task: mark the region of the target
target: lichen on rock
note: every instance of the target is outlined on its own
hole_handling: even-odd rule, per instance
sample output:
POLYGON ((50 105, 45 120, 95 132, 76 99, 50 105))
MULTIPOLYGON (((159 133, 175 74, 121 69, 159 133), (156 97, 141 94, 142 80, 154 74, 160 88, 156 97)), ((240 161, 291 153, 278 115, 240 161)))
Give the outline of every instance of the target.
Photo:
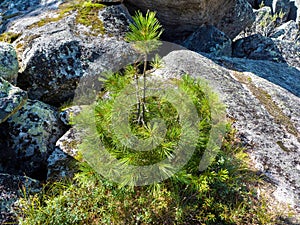
POLYGON ((0 149, 1 153, 0 164, 5 172, 5 169, 10 170, 17 174, 22 174, 24 173, 34 178, 43 179, 46 175, 46 163, 48 157, 54 149, 55 143, 64 132, 65 128, 59 118, 56 109, 44 103, 38 101, 28 100, 24 106, 16 113, 8 119, 6 123, 1 124, 0 128, 6 131, 6 141, 7 149, 0 149))
POLYGON ((0 77, 0 123, 4 122, 5 120, 15 113, 24 105, 27 100, 27 96, 28 97, 26 92, 12 85, 11 84, 0 77))
POLYGON ((18 62, 17 55, 15 50, 13 46, 10 44, 2 42, 0 42, 0 76, 8 81, 13 82, 15 81, 17 76, 19 67, 18 62))

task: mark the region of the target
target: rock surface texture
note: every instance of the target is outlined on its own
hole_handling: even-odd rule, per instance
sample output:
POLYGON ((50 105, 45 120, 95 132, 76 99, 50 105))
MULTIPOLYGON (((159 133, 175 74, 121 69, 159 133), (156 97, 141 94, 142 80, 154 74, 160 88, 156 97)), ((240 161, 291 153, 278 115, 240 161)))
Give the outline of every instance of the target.
MULTIPOLYGON (((251 146, 250 150, 250 154, 256 164, 257 168, 262 171, 276 183, 277 190, 273 193, 277 200, 286 202, 296 207, 300 207, 300 143, 300 98, 292 94, 279 86, 259 77, 255 72, 245 68, 241 71, 233 64, 231 70, 223 68, 217 65, 212 61, 200 55, 190 51, 175 51, 163 58, 166 67, 156 72, 163 77, 171 77, 175 76, 179 77, 186 72, 195 77, 205 78, 215 90, 219 92, 222 99, 227 106, 228 115, 235 120, 234 125, 238 130, 243 139, 251 146)), ((294 74, 290 73, 290 77, 299 76, 299 70, 295 69, 294 74)), ((295 86, 294 91, 300 96, 300 91, 299 86, 295 86)), ((263 70, 267 68, 272 71, 272 67, 265 63, 263 70)), ((242 62, 235 63, 242 67, 242 62)))
POLYGON ((14 174, 24 174, 37 179, 45 179, 47 168, 47 164, 46 162, 48 157, 54 149, 56 141, 61 137, 65 129, 63 126, 58 114, 54 108, 44 103, 34 100, 28 100, 24 106, 4 123, 0 124, 0 133, 4 132, 2 141, 7 147, 0 150, 0 168, 4 169, 4 171, 10 171, 14 174))
POLYGON ((88 28, 76 23, 75 11, 59 21, 55 23, 48 23, 40 27, 34 26, 28 30, 14 43, 16 46, 22 45, 20 52, 21 69, 18 79, 18 86, 28 91, 29 98, 39 100, 54 105, 58 105, 74 96, 74 92, 81 77, 98 76, 103 72, 110 70, 114 71, 119 69, 128 63, 134 62, 136 55, 130 44, 117 38, 126 31, 129 20, 126 16, 126 10, 121 6, 111 6, 97 11, 103 21, 104 36, 97 36, 88 28), (119 21, 114 23, 111 21, 119 21))
POLYGON ((223 31, 228 37, 232 39, 236 37, 241 31, 248 27, 252 25, 252 24, 255 20, 255 15, 251 6, 246 0, 236 0, 234 5, 227 11, 220 21, 216 26, 219 30, 223 31))
POLYGON ((201 52, 210 53, 214 55, 219 56, 223 55, 226 56, 231 56, 232 52, 231 40, 222 32, 213 26, 207 26, 203 25, 186 39, 182 45, 189 49, 196 52, 201 52))
POLYGON ((47 161, 48 165, 47 180, 54 180, 73 177, 74 174, 77 170, 75 165, 77 161, 74 159, 81 160, 78 152, 77 147, 82 141, 82 138, 75 128, 71 128, 57 141, 55 149, 49 157, 47 161))
POLYGON ((1 42, 0 43, 0 76, 8 81, 12 82, 16 80, 18 72, 19 67, 18 63, 17 56, 16 52, 13 46, 7 43, 1 42))
POLYGON ((41 189, 40 182, 29 177, 13 175, 6 174, 0 173, 0 220, 1 224, 16 224, 12 207, 13 207, 13 205, 23 193, 21 188, 23 188, 27 190, 27 194, 31 194, 39 192, 41 189))
POLYGON ((215 26, 225 33, 230 37, 234 36, 244 29, 246 25, 249 25, 249 21, 254 20, 251 7, 245 0, 213 0, 209 1, 199 0, 192 0, 188 1, 182 0, 175 1, 171 0, 142 0, 138 1, 134 0, 125 0, 125 4, 132 12, 135 10, 140 9, 144 12, 148 10, 157 11, 157 17, 164 26, 167 39, 170 40, 180 40, 188 36, 204 24, 215 26), (235 10, 237 5, 244 10, 241 11, 235 10), (231 24, 236 22, 240 25, 231 24))
POLYGON ((1 123, 8 119, 9 117, 15 113, 24 105, 27 100, 27 93, 19 88, 15 87, 0 77, 0 123, 1 123))
POLYGON ((286 63, 290 66, 295 67, 300 69, 300 42, 296 43, 292 41, 284 40, 280 40, 263 36, 259 34, 255 34, 257 35, 252 35, 245 38, 241 38, 233 43, 233 57, 246 58, 258 60, 268 60, 282 63, 286 63))

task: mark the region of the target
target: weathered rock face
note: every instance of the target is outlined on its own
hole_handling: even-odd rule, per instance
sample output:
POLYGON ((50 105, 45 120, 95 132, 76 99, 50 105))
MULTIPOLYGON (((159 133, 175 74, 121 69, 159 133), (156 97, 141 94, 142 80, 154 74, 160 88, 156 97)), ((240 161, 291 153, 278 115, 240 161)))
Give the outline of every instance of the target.
POLYGON ((65 0, 4 0, 0 2, 0 8, 1 12, 0 21, 1 21, 0 26, 0 33, 2 33, 7 29, 7 25, 15 19, 27 14, 31 11, 33 11, 38 8, 46 8, 44 7, 54 8, 64 1, 65 0))
MULTIPOLYGON (((27 91, 30 98, 39 100, 54 105, 58 105, 67 100, 72 98, 78 83, 81 77, 98 76, 103 72, 109 70, 117 70, 126 64, 133 62, 137 56, 131 45, 121 40, 125 32, 129 23, 128 13, 123 6, 109 6, 99 11, 99 18, 103 19, 103 29, 108 33, 95 35, 88 28, 76 23, 76 12, 72 13, 59 21, 46 24, 42 27, 34 26, 24 32, 22 36, 14 42, 14 46, 22 46, 19 52, 21 64, 21 68, 18 80, 18 86, 27 91), (111 24, 112 20, 117 23, 111 24), (112 35, 116 37, 107 37, 112 35)), ((16 29, 12 25, 11 30, 16 29)))
POLYGON ((12 207, 14 204, 23 193, 21 193, 22 189, 21 189, 23 186, 28 193, 26 194, 31 194, 39 192, 41 188, 40 183, 36 180, 34 180, 28 177, 23 176, 11 175, 0 173, 0 224, 17 224, 16 219, 14 215, 12 207))
POLYGON ((300 69, 300 54, 299 56, 300 48, 300 43, 297 43, 289 41, 278 40, 263 36, 258 34, 244 38, 240 39, 233 43, 233 55, 234 57, 254 59, 257 60, 268 60, 276 62, 286 63, 289 65, 300 69))
POLYGON ((258 34, 244 38, 240 39, 233 43, 233 57, 246 58, 260 60, 268 60, 278 62, 285 62, 285 60, 282 56, 281 53, 272 39, 258 34))
POLYGON ((287 63, 289 65, 300 69, 300 56, 299 54, 300 50, 300 46, 294 42, 290 41, 279 40, 263 36, 259 34, 255 34, 248 37, 239 39, 233 43, 233 47, 232 56, 240 58, 245 58, 259 60, 266 60, 283 63, 287 63))
MULTIPOLYGON (((285 18, 283 14, 279 13, 274 14, 271 7, 266 6, 254 11, 255 15, 255 22, 251 25, 253 26, 249 27, 238 36, 242 37, 242 35, 249 36, 255 34, 260 34, 264 36, 271 37, 275 38, 281 35, 282 35, 292 41, 296 41, 299 40, 299 27, 298 23, 292 20, 289 20, 289 18, 285 18)), ((236 39, 238 38, 237 36, 236 39)))
POLYGON ((300 42, 300 30, 299 26, 296 22, 291 20, 285 23, 280 26, 275 28, 270 36, 272 38, 276 38, 277 40, 290 41, 299 44, 300 42))
POLYGON ((291 67, 285 63, 277 63, 269 61, 263 60, 256 60, 233 58, 228 58, 222 57, 224 58, 213 58, 214 61, 220 65, 226 68, 235 70, 243 72, 250 72, 258 76, 267 80, 272 83, 281 87, 298 97, 300 97, 300 82, 299 69, 291 67))
POLYGON ((15 87, 0 77, 0 123, 2 123, 3 122, 17 111, 24 105, 27 100, 27 93, 19 88, 15 87))
POLYGON ((300 0, 257 0, 255 5, 255 9, 256 8, 263 3, 263 5, 267 6, 272 8, 272 12, 274 13, 278 13, 283 12, 284 14, 284 21, 289 20, 293 20, 297 22, 299 21, 300 17, 300 0))
POLYGON ((61 137, 65 129, 62 124, 55 109, 50 106, 38 101, 28 100, 24 106, 16 113, 7 120, 7 122, 1 124, 0 127, 2 137, 1 142, 8 147, 0 149, 0 170, 2 166, 2 171, 9 172, 13 174, 25 174, 31 177, 39 179, 44 179, 46 175, 47 166, 46 162, 49 155, 54 149, 56 141, 61 137))
MULTIPOLYGON (((227 66, 235 70, 228 70, 218 66, 213 62, 198 54, 188 51, 175 51, 163 58, 165 63, 165 67, 156 72, 164 77, 180 76, 187 73, 195 77, 199 77, 207 79, 212 87, 219 92, 224 102, 227 106, 228 115, 235 120, 234 125, 237 129, 243 138, 253 148, 249 148, 250 154, 259 169, 272 179, 276 184, 277 190, 273 193, 278 200, 300 207, 300 175, 300 164, 299 160, 300 154, 300 99, 294 95, 280 87, 259 77, 263 73, 271 77, 274 74, 278 75, 277 82, 287 79, 292 83, 296 81, 290 79, 295 76, 299 80, 299 70, 287 66, 287 65, 265 61, 260 61, 224 58, 219 58, 219 63, 223 62, 227 66)), ((300 92, 299 85, 288 87, 299 96, 300 92)))
POLYGON ((222 55, 227 56, 231 56, 232 51, 231 46, 231 41, 224 33, 220 31, 216 28, 212 26, 209 26, 203 25, 191 35, 184 41, 183 46, 184 46, 189 49, 196 52, 201 52, 210 53, 217 56, 221 56, 222 55))
POLYGON ((16 80, 18 72, 19 67, 18 64, 17 56, 13 46, 7 43, 1 42, 0 43, 0 76, 10 82, 14 82, 16 80))
POLYGON ((82 138, 75 128, 72 128, 68 131, 57 141, 55 149, 49 157, 47 161, 48 165, 47 180, 54 180, 72 177, 77 170, 76 165, 76 160, 74 159, 81 160, 77 149, 79 144, 82 143, 82 138))
POLYGON ((71 106, 73 107, 69 107, 63 110, 62 111, 59 115, 60 118, 62 122, 66 125, 70 125, 71 122, 72 124, 72 118, 73 118, 79 114, 82 110, 82 107, 80 106, 71 106))
MULTIPOLYGON (((203 0, 179 0, 175 1, 171 0, 142 0, 138 1, 134 0, 125 0, 124 3, 129 9, 132 13, 139 9, 145 12, 149 9, 157 12, 157 17, 163 25, 165 29, 165 35, 168 40, 181 40, 189 35, 199 28, 203 24, 213 25, 217 25, 221 21, 225 14, 235 6, 236 2, 235 0, 213 0, 209 1, 203 0)), ((238 27, 239 31, 241 31, 244 27, 238 27)))
POLYGON ((232 39, 236 37, 239 33, 247 27, 251 26, 252 24, 255 20, 255 15, 251 6, 246 0, 236 0, 236 1, 235 5, 230 8, 225 14, 216 26, 219 30, 223 31, 228 37, 232 39))

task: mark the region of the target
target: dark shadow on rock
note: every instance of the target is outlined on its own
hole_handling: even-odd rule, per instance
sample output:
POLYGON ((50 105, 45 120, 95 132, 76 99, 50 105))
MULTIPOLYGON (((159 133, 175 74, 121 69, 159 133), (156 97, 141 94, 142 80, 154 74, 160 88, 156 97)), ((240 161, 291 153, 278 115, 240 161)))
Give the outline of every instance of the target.
POLYGON ((232 53, 233 57, 244 58, 252 59, 257 60, 265 60, 282 63, 286 63, 286 61, 282 55, 282 54, 277 46, 272 39, 261 35, 262 34, 256 34, 243 38, 236 40, 238 41, 233 42, 233 46, 232 47, 233 51, 232 53))
POLYGON ((237 58, 221 57, 215 57, 211 55, 205 55, 218 64, 228 69, 244 72, 250 72, 275 84, 287 90, 300 98, 300 72, 298 68, 300 61, 294 53, 298 49, 297 45, 287 41, 274 40, 259 34, 255 34, 238 40, 233 43, 233 57, 237 58))
POLYGON ((292 93, 298 97, 300 97, 300 72, 297 68, 289 66, 287 63, 278 63, 270 61, 262 60, 257 60, 241 58, 233 58, 223 57, 215 58, 208 56, 211 59, 216 63, 225 68, 242 72, 250 72, 275 84, 283 88, 292 93))
POLYGON ((40 161, 38 165, 25 165, 26 163, 17 158, 19 157, 16 153, 10 146, 8 140, 10 139, 9 135, 7 131, 9 128, 9 126, 7 122, 3 122, 5 123, 0 124, 0 135, 1 139, 0 140, 0 173, 10 174, 15 175, 19 175, 21 176, 25 175, 30 177, 41 181, 46 180, 47 170, 47 166, 45 162, 40 161), (36 168, 37 169, 33 170, 32 171, 31 166, 35 166, 36 168))
POLYGON ((294 1, 291 1, 290 4, 290 11, 288 16, 288 20, 292 20, 296 21, 297 19, 297 15, 298 7, 296 6, 294 1))

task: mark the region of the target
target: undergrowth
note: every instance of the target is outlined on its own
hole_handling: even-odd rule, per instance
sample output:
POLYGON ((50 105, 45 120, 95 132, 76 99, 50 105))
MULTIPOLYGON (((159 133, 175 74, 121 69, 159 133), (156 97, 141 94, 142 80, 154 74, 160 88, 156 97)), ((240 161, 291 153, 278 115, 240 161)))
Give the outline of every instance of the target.
MULTIPOLYGON (((187 165, 172 177, 162 182, 146 186, 134 186, 117 184, 96 173, 94 169, 86 163, 79 163, 80 172, 75 175, 74 179, 68 182, 62 181, 46 185, 42 193, 31 196, 26 196, 19 201, 17 212, 20 224, 47 224, 51 225, 78 224, 212 224, 271 224, 272 220, 262 202, 257 201, 253 186, 261 179, 248 168, 246 162, 247 155, 235 140, 234 130, 228 125, 227 134, 223 141, 222 148, 213 162, 205 171, 199 172, 198 167, 199 159, 205 148, 207 141, 207 132, 201 132, 195 152, 187 165)), ((172 155, 172 150, 164 151, 162 146, 158 146, 155 150, 137 155, 129 149, 119 148, 119 144, 109 133, 108 125, 111 104, 120 91, 130 80, 127 76, 113 75, 107 79, 105 92, 109 93, 110 97, 99 98, 95 112, 99 134, 109 152, 119 159, 131 164, 146 165, 172 155)), ((162 116, 171 130, 166 136, 166 146, 176 145, 180 128, 176 121, 176 110, 161 99, 149 98, 147 102, 148 110, 153 113, 145 116, 162 116)), ((201 118, 209 118, 209 108, 205 100, 205 96, 200 87, 201 81, 186 76, 183 80, 176 81, 189 92, 189 96, 197 102, 196 107, 201 118)), ((145 127, 141 127, 132 120, 132 130, 144 138, 149 134, 145 127)), ((200 123, 203 131, 210 128, 207 122, 200 123)))

